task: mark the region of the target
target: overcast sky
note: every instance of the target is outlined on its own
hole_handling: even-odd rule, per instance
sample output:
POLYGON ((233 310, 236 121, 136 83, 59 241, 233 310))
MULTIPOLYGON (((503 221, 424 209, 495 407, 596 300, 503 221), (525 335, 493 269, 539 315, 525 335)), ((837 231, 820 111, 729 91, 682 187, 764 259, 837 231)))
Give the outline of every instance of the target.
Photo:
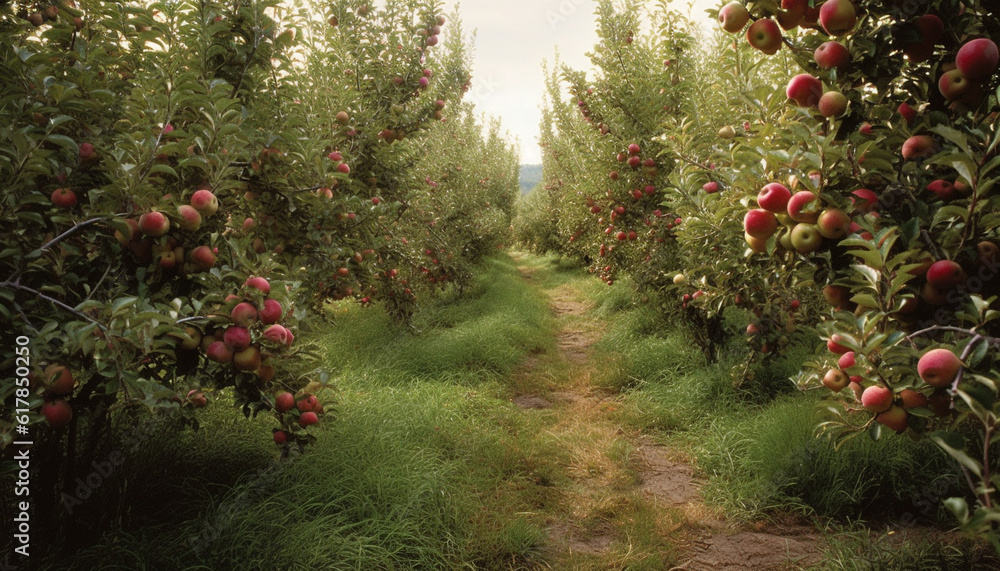
MULTIPOLYGON (((589 69, 589 62, 585 55, 596 44, 595 0, 465 0, 460 2, 446 0, 448 11, 458 3, 465 33, 476 32, 473 70, 473 87, 466 96, 476 104, 477 111, 500 118, 504 128, 520 141, 522 163, 531 164, 541 162, 537 139, 544 82, 541 66, 543 59, 552 64, 557 47, 562 61, 577 69, 589 69)), ((720 6, 724 0, 671 0, 676 9, 684 11, 693 3, 692 16, 705 20, 707 26, 718 25, 705 15, 703 10, 720 6)))

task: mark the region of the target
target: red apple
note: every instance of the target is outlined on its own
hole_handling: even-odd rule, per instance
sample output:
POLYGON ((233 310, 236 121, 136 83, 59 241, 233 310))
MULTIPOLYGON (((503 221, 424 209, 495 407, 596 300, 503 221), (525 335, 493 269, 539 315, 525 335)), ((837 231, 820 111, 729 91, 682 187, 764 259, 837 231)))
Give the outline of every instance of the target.
POLYGON ((277 412, 282 413, 286 412, 292 409, 295 405, 294 395, 289 392, 282 392, 275 397, 275 408, 277 412))
POLYGON ((73 190, 66 188, 58 188, 53 191, 50 197, 50 199, 53 205, 60 208, 71 208, 77 204, 78 198, 73 190))
POLYGON ((719 189, 719 185, 716 181, 711 181, 703 185, 703 190, 707 193, 711 194, 717 192, 719 189))
POLYGON ((318 417, 316 413, 311 411, 302 413, 298 421, 300 426, 304 428, 317 423, 318 421, 318 417))
POLYGON ((906 102, 901 102, 896 111, 905 119, 908 124, 912 124, 917 116, 917 111, 911 106, 906 102))
POLYGON ((955 185, 950 181, 939 179, 933 181, 927 185, 926 190, 934 194, 939 200, 948 201, 955 197, 955 185))
POLYGON ((766 54, 770 55, 776 53, 780 48, 782 44, 782 35, 778 25, 774 20, 768 19, 760 19, 751 24, 747 31, 747 39, 751 46, 766 54))
POLYGON ((832 40, 824 43, 817 47, 814 53, 814 58, 819 68, 824 70, 835 69, 842 70, 847 68, 851 62, 851 55, 848 49, 842 43, 832 40))
POLYGON ((840 36, 851 30, 855 25, 857 20, 857 16, 855 8, 851 0, 828 0, 820 6, 819 19, 820 24, 826 32, 832 36, 840 36))
POLYGON ((930 265, 926 273, 927 283, 937 288, 944 289, 950 289, 955 287, 965 279, 965 273, 959 264, 950 260, 939 260, 930 265))
POLYGON ((907 388, 900 391, 899 396, 905 409, 920 408, 927 407, 929 402, 928 397, 922 393, 915 390, 907 388))
POLYGON ((248 327, 257 317, 257 310, 253 305, 247 302, 241 302, 236 305, 232 311, 231 316, 233 323, 242 327, 248 327))
POLYGON ((291 344, 289 337, 289 331, 281 325, 277 324, 273 324, 264 331, 263 336, 267 340, 279 345, 283 345, 287 346, 291 344))
POLYGON ((847 387, 850 382, 850 378, 842 371, 838 369, 829 369, 823 377, 822 384, 832 391, 837 392, 847 387))
POLYGON ((745 232, 752 237, 765 240, 774 234, 777 228, 777 221, 774 213, 764 209, 754 209, 747 212, 745 216, 744 223, 745 232))
POLYGON ((963 366, 962 362, 951 350, 944 348, 936 348, 925 353, 918 361, 917 370, 919 377, 927 384, 934 387, 945 387, 951 385, 963 366))
POLYGON ((201 189, 194 192, 190 199, 190 206, 199 212, 205 218, 210 217, 216 213, 219 206, 217 197, 209 190, 205 189, 201 189))
POLYGON ((268 295, 271 289, 269 282, 263 277, 250 277, 246 280, 244 285, 253 288, 257 289, 263 293, 264 295, 268 295))
POLYGON ((50 364, 44 369, 43 376, 47 390, 51 395, 61 396, 71 394, 76 386, 76 382, 70 370, 65 366, 57 364, 50 364))
POLYGON ((180 218, 178 225, 181 229, 189 231, 195 231, 200 228, 202 221, 202 217, 198 210, 189 205, 180 205, 177 209, 178 215, 180 218))
POLYGON ((341 173, 345 174, 349 174, 351 170, 349 166, 345 163, 341 163, 337 165, 337 170, 341 173))
POLYGON ((152 237, 157 237, 165 235, 169 231, 170 225, 170 221, 163 213, 156 211, 151 211, 141 215, 138 221, 138 228, 144 235, 152 237))
POLYGON ((949 101, 954 101, 960 99, 969 94, 973 87, 973 82, 958 69, 954 69, 944 73, 939 79, 938 86, 940 93, 949 101))
POLYGON ((305 396, 301 399, 296 402, 296 407, 299 411, 304 412, 315 411, 319 403, 317 397, 310 394, 305 396))
POLYGON ((807 223, 815 223, 818 219, 820 209, 822 205, 819 197, 810 191, 799 191, 792 195, 787 204, 786 210, 790 218, 796 222, 807 223))
POLYGON ((844 370, 849 369, 857 364, 856 356, 854 351, 847 351, 846 353, 842 354, 838 360, 838 367, 844 370))
POLYGON ((724 30, 730 33, 736 33, 743 29, 749 20, 750 16, 747 10, 743 4, 737 1, 733 1, 721 8, 719 12, 718 18, 724 30))
POLYGON ((817 225, 819 232, 824 238, 833 239, 842 239, 848 235, 851 221, 850 217, 844 210, 837 208, 827 208, 818 216, 817 225))
POLYGON ((907 427, 908 414, 904 408, 893 405, 887 411, 877 414, 875 418, 877 422, 898 433, 905 431, 907 427))
POLYGON ((45 417, 49 425, 54 429, 61 428, 69 424, 73 416, 73 411, 71 406, 63 399, 55 399, 43 404, 40 409, 40 413, 45 417))
POLYGON ((819 111, 822 116, 828 118, 837 117, 844 114, 848 106, 848 100, 846 96, 839 92, 834 91, 830 91, 823 94, 820 98, 817 105, 819 111))
POLYGON ((928 135, 916 135, 907 139, 902 146, 902 156, 904 160, 913 160, 927 158, 935 154, 936 150, 936 146, 932 137, 928 135))
POLYGON ((276 300, 271 299, 267 299, 263 301, 263 306, 258 315, 258 317, 264 324, 273 324, 278 322, 281 318, 283 314, 283 309, 280 303, 276 300))
POLYGON ((216 257, 212 249, 209 246, 203 245, 195 248, 189 253, 189 258, 196 271, 205 271, 213 267, 216 261, 216 257))
POLYGON ((795 101, 797 105, 805 107, 813 107, 817 106, 823 92, 822 82, 817 78, 809 74, 798 74, 791 79, 788 84, 786 90, 786 96, 790 99, 795 101))
POLYGON ((840 342, 845 340, 841 335, 837 334, 833 334, 828 340, 827 345, 828 350, 836 354, 842 355, 851 350, 840 342))
POLYGON ((853 191, 850 199, 855 208, 854 212, 861 213, 865 213, 873 211, 878 207, 878 197, 871 189, 861 188, 853 191))
POLYGON ((986 38, 979 38, 967 42, 960 48, 956 56, 955 63, 958 69, 967 77, 971 79, 983 79, 992 75, 997 67, 1000 56, 997 45, 991 40, 986 38))
POLYGON ((227 347, 223 341, 212 341, 205 350, 206 356, 211 360, 220 363, 227 363, 232 361, 233 357, 232 351, 227 347))
MULTIPOLYGON (((273 439, 276 444, 282 445, 286 443, 288 435, 286 431, 280 430, 276 430, 273 434, 273 439)), ((335 19, 334 17, 330 19, 335 19)))
POLYGON ((91 161, 96 159, 97 157, 96 151, 94 145, 88 142, 85 142, 79 145, 78 152, 79 158, 81 162, 86 162, 91 161))
POLYGON ((227 348, 235 352, 241 351, 249 347, 251 340, 251 336, 249 330, 244 327, 234 325, 227 328, 224 334, 223 341, 227 348))
POLYGON ((757 197, 757 203, 760 207, 773 213, 783 213, 787 212, 787 207, 791 194, 788 188, 779 183, 769 183, 762 188, 757 197))
POLYGON ((808 7, 809 0, 781 0, 780 8, 775 15, 778 22, 782 29, 789 30, 798 26, 802 19, 808 7))
POLYGON ((863 391, 861 399, 862 406, 871 413, 880 413, 886 411, 892 406, 894 396, 892 390, 881 385, 873 385, 868 387, 863 391))

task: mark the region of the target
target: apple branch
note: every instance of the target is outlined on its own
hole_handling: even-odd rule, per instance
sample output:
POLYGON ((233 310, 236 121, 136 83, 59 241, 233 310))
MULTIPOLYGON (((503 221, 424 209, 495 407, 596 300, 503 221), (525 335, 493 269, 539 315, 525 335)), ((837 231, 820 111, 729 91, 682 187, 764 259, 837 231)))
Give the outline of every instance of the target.
POLYGON ((79 230, 95 223, 109 219, 108 217, 97 217, 78 223, 61 234, 57 236, 39 248, 39 252, 44 252, 70 236, 79 230))
POLYGON ((108 331, 107 327, 102 324, 98 321, 61 301, 34 289, 16 282, 6 281, 0 283, 0 287, 4 287, 8 289, 19 290, 34 295, 40 299, 47 301, 65 310, 82 319, 95 324, 103 331, 108 331))

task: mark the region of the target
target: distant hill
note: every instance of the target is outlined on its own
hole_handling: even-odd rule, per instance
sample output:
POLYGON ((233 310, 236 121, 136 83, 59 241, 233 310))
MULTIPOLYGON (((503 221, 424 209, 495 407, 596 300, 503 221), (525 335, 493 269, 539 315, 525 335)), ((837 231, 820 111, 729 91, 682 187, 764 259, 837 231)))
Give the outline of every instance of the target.
POLYGON ((538 164, 522 164, 520 167, 520 185, 522 193, 526 193, 541 181, 542 177, 542 165, 538 164))

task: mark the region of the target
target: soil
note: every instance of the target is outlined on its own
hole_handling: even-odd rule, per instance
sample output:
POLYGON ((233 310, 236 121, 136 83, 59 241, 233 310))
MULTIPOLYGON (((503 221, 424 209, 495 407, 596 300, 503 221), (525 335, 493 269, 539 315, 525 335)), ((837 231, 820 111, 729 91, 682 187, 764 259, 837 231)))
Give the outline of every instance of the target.
MULTIPOLYGON (((603 333, 595 320, 586 318, 590 308, 571 287, 563 286, 550 291, 550 307, 560 326, 557 338, 558 356, 570 366, 569 382, 548 394, 518 394, 512 401, 525 411, 546 410, 558 417, 552 431, 567 431, 567 442, 581 440, 599 449, 625 437, 634 448, 631 456, 632 477, 626 486, 621 486, 622 476, 605 469, 572 465, 567 468, 574 483, 566 495, 572 508, 565 513, 553 514, 547 527, 549 544, 545 550, 545 558, 557 560, 581 554, 597 556, 609 553, 621 536, 612 525, 603 522, 593 525, 591 514, 604 503, 613 502, 614 498, 637 493, 655 509, 675 508, 682 511, 685 523, 662 540, 680 549, 677 570, 776 570, 797 569, 819 561, 822 539, 815 527, 797 524, 762 524, 754 529, 740 528, 719 517, 703 504, 700 495, 701 484, 689 458, 643 434, 626 434, 622 426, 613 420, 614 396, 603 395, 590 381, 595 366, 590 360, 591 348, 603 333)), ((573 450, 574 455, 586 460, 579 464, 600 465, 598 456, 607 454, 607 450, 573 450)), ((533 358, 526 363, 522 374, 530 375, 540 362, 533 358)), ((530 280, 531 272, 522 266, 521 275, 530 280)))

